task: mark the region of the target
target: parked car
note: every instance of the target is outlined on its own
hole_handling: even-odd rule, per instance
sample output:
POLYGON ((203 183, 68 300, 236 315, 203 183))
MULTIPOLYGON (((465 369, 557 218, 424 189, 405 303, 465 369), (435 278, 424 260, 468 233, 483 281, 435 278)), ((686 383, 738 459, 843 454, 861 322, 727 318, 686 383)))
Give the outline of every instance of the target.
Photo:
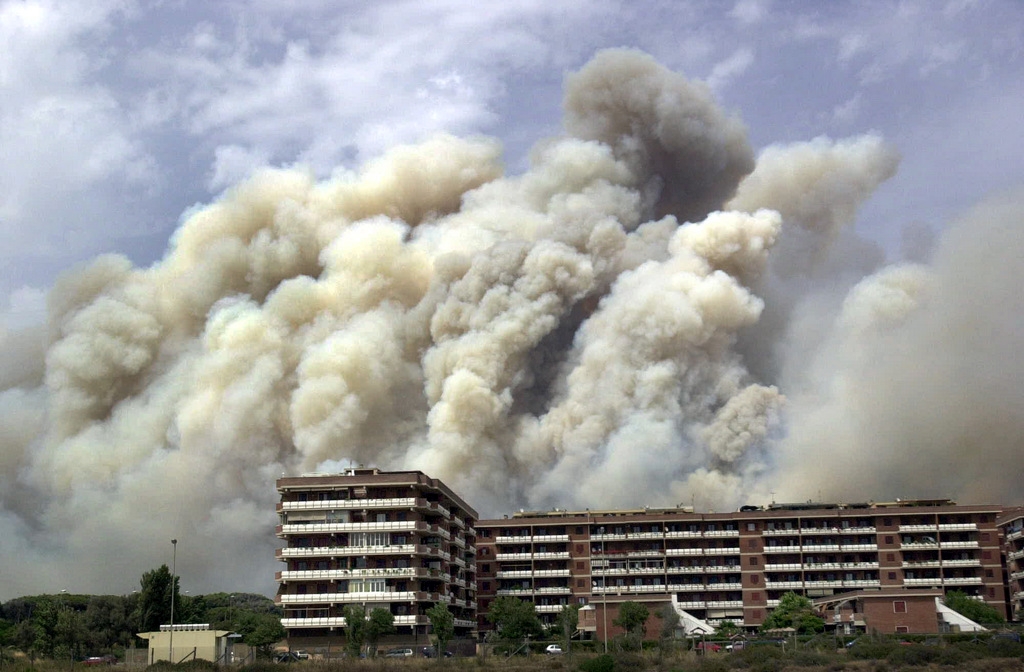
POLYGON ((406 657, 410 657, 414 655, 413 649, 409 648, 395 648, 387 651, 384 656, 389 658, 406 657))
MULTIPOLYGON (((421 655, 426 658, 437 658, 437 649, 433 646, 429 646, 427 647, 423 647, 421 651, 421 655)), ((450 658, 455 655, 450 651, 444 651, 442 655, 446 658, 450 658)))
POLYGON ((698 642, 695 647, 697 651, 705 652, 709 651, 714 652, 718 652, 722 650, 722 645, 712 642, 698 642))
POLYGON ((311 656, 307 651, 303 650, 297 650, 293 652, 299 660, 309 660, 311 656))
POLYGON ((117 658, 110 654, 102 656, 95 656, 87 658, 81 662, 82 664, 88 666, 112 665, 117 662, 117 658))
POLYGON ((275 663, 289 663, 298 662, 301 660, 295 652, 287 651, 285 652, 280 652, 275 655, 273 659, 275 663))
POLYGON ((560 645, 556 644, 551 644, 546 647, 545 653, 549 655, 562 655, 563 651, 560 645))

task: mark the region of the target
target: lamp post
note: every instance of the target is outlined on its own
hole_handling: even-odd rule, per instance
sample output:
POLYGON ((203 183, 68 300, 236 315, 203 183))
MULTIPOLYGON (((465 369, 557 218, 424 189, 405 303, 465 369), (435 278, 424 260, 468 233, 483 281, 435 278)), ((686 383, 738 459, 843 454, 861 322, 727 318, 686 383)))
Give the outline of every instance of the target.
POLYGON ((171 592, 170 625, 169 646, 169 663, 174 664, 173 645, 174 621, 175 587, 176 565, 176 548, 177 540, 172 538, 172 570, 170 588, 171 592))

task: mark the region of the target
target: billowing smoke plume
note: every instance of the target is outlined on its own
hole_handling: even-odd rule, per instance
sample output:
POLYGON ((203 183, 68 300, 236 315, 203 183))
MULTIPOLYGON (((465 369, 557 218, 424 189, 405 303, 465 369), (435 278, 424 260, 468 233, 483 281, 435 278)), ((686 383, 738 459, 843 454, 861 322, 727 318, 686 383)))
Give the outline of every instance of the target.
MULTIPOLYGON (((394 151, 356 172, 319 183, 303 171, 267 170, 185 217, 163 261, 143 270, 114 255, 67 273, 51 292, 47 327, 0 336, 0 550, 6 559, 0 589, 9 595, 56 588, 127 591, 142 572, 167 560, 167 539, 178 537, 178 569, 196 589, 271 589, 275 477, 347 464, 421 469, 450 483, 487 515, 522 507, 604 507, 692 503, 725 508, 775 491, 796 497, 823 491, 847 498, 973 494, 984 459, 1013 453, 1022 380, 1013 347, 1019 339, 1021 249, 1012 229, 1019 203, 1004 203, 965 219, 942 244, 935 265, 884 270, 857 285, 836 316, 823 309, 819 278, 877 264, 849 263, 850 226, 858 207, 896 168, 895 153, 875 136, 768 148, 756 162, 741 123, 718 108, 707 91, 635 51, 605 51, 566 82, 566 135, 539 143, 524 174, 504 177, 495 141, 444 136, 394 151)), ((986 494, 1017 497, 1021 486, 1004 480, 986 494)))

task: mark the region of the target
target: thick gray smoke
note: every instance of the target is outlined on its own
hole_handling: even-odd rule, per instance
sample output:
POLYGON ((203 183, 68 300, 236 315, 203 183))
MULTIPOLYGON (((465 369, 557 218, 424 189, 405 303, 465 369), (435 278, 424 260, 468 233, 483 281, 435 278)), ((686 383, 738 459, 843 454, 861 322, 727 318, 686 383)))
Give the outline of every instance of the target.
MULTIPOLYGON (((119 256, 102 257, 62 278, 51 292, 47 327, 0 335, 0 552, 5 562, 0 591, 8 597, 37 590, 128 591, 145 570, 168 560, 167 540, 176 536, 183 588, 272 590, 275 477, 352 464, 421 469, 450 483, 487 515, 522 507, 605 507, 691 503, 714 509, 766 498, 770 489, 795 496, 981 495, 974 485, 986 460, 1011 455, 1022 379, 1014 353, 1020 326, 1021 237, 1011 231, 1020 201, 977 211, 942 240, 935 265, 884 270, 860 283, 844 302, 822 300, 816 279, 860 267, 844 257, 857 208, 897 167, 895 153, 875 136, 768 148, 756 162, 741 122, 718 109, 707 90, 634 51, 605 51, 566 82, 566 135, 538 143, 527 172, 505 177, 495 141, 444 136, 395 151, 351 174, 320 182, 300 171, 266 170, 185 218, 162 262, 141 270, 119 256)), ((1020 485, 1006 480, 983 492, 996 497, 1019 496, 1020 485)))

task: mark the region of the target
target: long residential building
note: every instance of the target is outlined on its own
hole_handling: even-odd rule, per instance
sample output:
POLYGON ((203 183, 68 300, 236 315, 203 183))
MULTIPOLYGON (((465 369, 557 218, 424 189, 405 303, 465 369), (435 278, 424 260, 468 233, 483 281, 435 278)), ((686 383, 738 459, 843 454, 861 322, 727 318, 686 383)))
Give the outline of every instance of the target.
POLYGON ((285 610, 282 622, 288 633, 289 646, 304 648, 336 646, 342 641, 346 606, 356 604, 368 610, 380 607, 392 612, 400 641, 428 643, 429 620, 425 612, 435 604, 446 603, 454 615, 457 636, 469 636, 476 628, 475 510, 445 484, 418 471, 387 472, 360 468, 337 474, 315 474, 278 479, 277 488, 279 494, 277 535, 286 544, 276 552, 285 567, 275 575, 279 586, 275 602, 285 610))
POLYGON ((700 631, 728 619, 743 627, 758 627, 787 591, 815 598, 867 590, 927 589, 960 590, 1008 615, 997 520, 1002 506, 961 506, 947 500, 917 500, 886 503, 838 504, 775 504, 727 513, 697 513, 688 508, 587 511, 520 512, 506 518, 478 521, 479 629, 484 632, 491 627, 485 617, 489 603, 499 596, 513 596, 532 601, 543 621, 552 621, 566 604, 590 605, 595 611, 587 626, 598 640, 616 634, 612 624, 623 601, 672 604, 688 631, 700 631))
POLYGON ((1016 507, 1005 512, 999 519, 999 525, 1004 536, 1004 548, 1006 564, 1006 584, 1009 606, 1014 619, 1018 621, 1024 619, 1024 507, 1016 507))

